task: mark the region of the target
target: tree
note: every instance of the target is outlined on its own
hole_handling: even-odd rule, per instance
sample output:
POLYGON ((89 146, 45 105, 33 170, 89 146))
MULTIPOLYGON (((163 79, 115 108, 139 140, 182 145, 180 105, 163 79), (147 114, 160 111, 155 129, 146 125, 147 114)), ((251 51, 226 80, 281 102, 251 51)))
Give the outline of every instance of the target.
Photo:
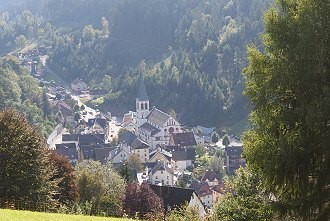
POLYGON ((73 166, 69 163, 68 159, 64 157, 59 155, 54 151, 52 151, 50 155, 50 159, 53 164, 55 167, 55 172, 52 178, 54 180, 60 180, 58 184, 59 190, 58 194, 57 194, 53 197, 60 202, 62 204, 69 206, 76 202, 79 198, 79 194, 78 189, 75 178, 73 166))
POLYGON ((259 220, 271 220, 272 214, 269 197, 266 193, 262 187, 261 176, 253 172, 247 168, 241 168, 237 170, 237 175, 234 179, 231 184, 226 184, 229 185, 232 192, 227 193, 224 198, 221 199, 216 207, 215 212, 217 216, 218 220, 229 221, 259 220))
POLYGON ((327 1, 316 0, 296 1, 283 0, 276 2, 276 6, 270 9, 264 17, 266 30, 263 39, 265 48, 263 53, 254 46, 250 46, 248 50, 249 65, 244 72, 247 79, 245 93, 249 97, 254 109, 250 117, 253 127, 245 135, 243 141, 248 165, 256 171, 260 171, 268 190, 274 194, 281 212, 290 213, 301 217, 305 220, 327 220, 330 215, 329 190, 330 176, 329 152, 330 138, 330 119, 329 114, 330 106, 329 49, 329 16, 330 6, 327 1))
POLYGON ((143 167, 143 166, 139 157, 137 154, 133 154, 129 155, 127 162, 128 165, 131 170, 136 172, 139 173, 137 172, 142 172, 144 168, 143 167))
POLYGON ((123 201, 123 208, 128 215, 133 216, 137 213, 140 218, 152 220, 157 220, 163 218, 164 207, 162 199, 155 193, 153 191, 147 183, 143 183, 140 185, 137 183, 129 183, 126 188, 125 197, 123 201))
POLYGON ((76 170, 77 182, 80 195, 80 203, 91 202, 94 209, 98 207, 112 209, 109 211, 113 211, 113 215, 120 215, 121 211, 121 203, 125 190, 125 182, 123 178, 115 172, 110 164, 101 165, 101 163, 96 161, 90 160, 86 160, 79 163, 76 170))
POLYGON ((103 16, 101 21, 102 25, 102 35, 104 36, 108 36, 110 32, 109 31, 109 24, 108 20, 104 17, 103 16))
POLYGON ((51 109, 48 97, 45 90, 43 90, 42 97, 42 108, 44 116, 45 119, 48 115, 49 117, 51 113, 51 109))
POLYGON ((212 139, 212 143, 217 143, 219 139, 219 137, 217 133, 213 133, 211 139, 212 139))
POLYGON ((212 170, 222 178, 225 176, 224 161, 222 156, 219 156, 219 158, 216 154, 211 158, 210 162, 210 166, 212 170))
POLYGON ((166 215, 165 220, 168 221, 188 221, 186 220, 193 221, 197 221, 202 220, 202 217, 200 216, 198 208, 197 208, 193 206, 189 206, 188 204, 185 204, 180 207, 171 209, 171 211, 166 215))
POLYGON ((223 144, 226 148, 230 143, 229 139, 227 135, 225 135, 222 140, 222 146, 223 144))
POLYGON ((74 114, 74 121, 78 122, 81 118, 80 114, 78 112, 74 114))
POLYGON ((51 180, 55 170, 49 162, 49 156, 45 148, 45 143, 36 130, 29 125, 28 121, 19 114, 13 110, 7 110, 0 113, 0 197, 7 200, 20 200, 36 202, 43 202, 51 206, 56 204, 54 197, 57 193, 57 180, 51 180))
POLYGON ((25 45, 27 41, 27 40, 24 35, 18 35, 20 36, 16 37, 15 43, 16 43, 17 48, 23 48, 25 45))

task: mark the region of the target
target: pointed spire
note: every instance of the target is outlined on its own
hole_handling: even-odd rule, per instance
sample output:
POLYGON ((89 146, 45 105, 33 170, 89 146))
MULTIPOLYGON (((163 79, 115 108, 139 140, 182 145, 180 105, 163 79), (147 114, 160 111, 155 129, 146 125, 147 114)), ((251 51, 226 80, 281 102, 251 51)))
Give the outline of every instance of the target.
POLYGON ((144 81, 145 80, 141 79, 139 88, 138 92, 137 99, 141 101, 145 101, 149 100, 147 94, 145 86, 144 81))

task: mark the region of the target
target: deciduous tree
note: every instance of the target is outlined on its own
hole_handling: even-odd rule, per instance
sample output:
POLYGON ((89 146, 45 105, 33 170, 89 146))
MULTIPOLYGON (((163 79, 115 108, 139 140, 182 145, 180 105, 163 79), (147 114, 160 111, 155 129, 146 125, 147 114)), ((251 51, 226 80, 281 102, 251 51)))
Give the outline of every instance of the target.
POLYGON ((46 144, 34 128, 29 125, 28 121, 19 114, 13 110, 7 110, 0 113, 0 197, 9 200, 20 200, 36 202, 44 202, 51 206, 55 204, 54 195, 57 194, 57 180, 51 180, 54 173, 54 169, 49 162, 49 156, 45 149, 46 144))
POLYGON ((143 183, 140 185, 137 183, 129 183, 126 188, 125 197, 123 201, 123 207, 125 211, 128 215, 133 216, 137 213, 140 218, 147 218, 151 220, 157 220, 163 217, 164 208, 162 199, 150 188, 149 184, 143 183))
POLYGON ((259 220, 271 220, 272 216, 271 206, 269 196, 264 190, 262 186, 261 177, 247 168, 241 168, 237 170, 237 176, 233 180, 231 184, 227 184, 230 186, 232 192, 227 193, 224 198, 220 200, 215 210, 218 220, 229 221, 259 220))

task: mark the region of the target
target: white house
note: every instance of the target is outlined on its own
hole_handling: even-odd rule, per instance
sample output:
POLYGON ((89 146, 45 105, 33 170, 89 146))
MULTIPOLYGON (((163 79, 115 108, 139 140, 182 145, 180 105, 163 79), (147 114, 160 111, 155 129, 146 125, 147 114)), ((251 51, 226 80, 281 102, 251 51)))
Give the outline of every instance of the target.
POLYGON ((158 162, 155 167, 150 170, 149 174, 149 178, 148 182, 152 184, 159 184, 163 185, 172 186, 176 183, 176 179, 177 180, 173 170, 169 165, 163 162, 158 162))
POLYGON ((117 148, 111 151, 110 150, 109 157, 109 161, 113 164, 119 164, 127 160, 130 154, 130 148, 125 144, 120 144, 117 148))

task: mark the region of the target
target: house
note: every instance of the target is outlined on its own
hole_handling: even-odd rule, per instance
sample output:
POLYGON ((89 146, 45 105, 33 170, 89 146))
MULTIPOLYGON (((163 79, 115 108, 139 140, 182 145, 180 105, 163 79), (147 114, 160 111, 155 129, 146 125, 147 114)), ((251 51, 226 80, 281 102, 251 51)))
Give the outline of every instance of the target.
POLYGON ((76 79, 72 81, 70 87, 71 85, 71 89, 75 92, 78 93, 82 91, 86 91, 88 89, 87 84, 80 79, 76 78, 78 79, 76 79))
POLYGON ((74 121, 74 112, 71 107, 64 102, 60 100, 60 101, 55 102, 54 104, 57 110, 60 112, 64 119, 64 123, 73 123, 74 121))
POLYGON ((132 141, 136 139, 137 137, 134 133, 130 131, 126 131, 124 130, 120 135, 118 138, 118 142, 120 143, 124 143, 130 145, 132 141))
POLYGON ((186 204, 187 202, 188 206, 189 206, 197 208, 201 217, 203 217, 206 215, 206 211, 203 204, 193 189, 182 188, 170 186, 168 186, 150 185, 151 189, 163 200, 164 204, 164 207, 168 213, 172 208, 180 207, 186 204))
POLYGON ((196 139, 200 141, 203 140, 204 140, 204 143, 212 143, 212 137, 213 133, 217 133, 215 132, 215 128, 209 128, 201 126, 196 126, 198 127, 193 128, 194 133, 198 138, 196 139))
POLYGON ((226 159, 226 164, 227 172, 229 175, 233 175, 238 168, 242 166, 243 167, 247 166, 246 165, 246 162, 244 158, 242 156, 243 150, 243 146, 234 146, 230 145, 230 146, 225 147, 226 159))
POLYGON ((177 149, 173 151, 172 152, 172 164, 174 169, 182 172, 185 170, 190 167, 193 167, 193 162, 195 161, 195 157, 196 153, 195 148, 180 148, 182 149, 177 149))
POLYGON ((129 131, 134 132, 135 132, 137 122, 136 121, 136 113, 132 111, 129 111, 129 113, 124 114, 123 121, 122 119, 122 124, 121 124, 123 128, 129 131))
POLYGON ((226 193, 231 192, 231 190, 228 186, 227 187, 225 183, 221 182, 220 183, 212 187, 213 195, 213 203, 217 203, 226 193))
POLYGON ((149 159, 149 145, 145 142, 142 140, 138 138, 136 138, 129 144, 131 152, 131 153, 136 154, 139 158, 141 163, 146 163, 149 159))
POLYGON ((81 145, 87 145, 100 144, 104 144, 105 142, 105 134, 79 134, 78 137, 78 144, 81 145))
POLYGON ((88 119, 87 126, 88 124, 88 133, 95 134, 107 134, 108 123, 107 119, 103 118, 91 118, 93 119, 88 119))
POLYGON ((159 147, 158 146, 157 150, 153 151, 149 154, 149 158, 148 162, 155 162, 159 161, 164 162, 169 165, 173 164, 172 163, 172 154, 165 150, 159 147))
POLYGON ((208 183, 209 186, 212 187, 216 185, 218 185, 221 180, 221 178, 212 170, 206 170, 202 177, 200 179, 201 182, 204 182, 208 183))
POLYGON ((131 153, 130 152, 130 147, 126 144, 119 144, 116 148, 110 151, 109 156, 109 162, 111 162, 115 167, 122 163, 122 162, 127 161, 127 160, 131 153))
POLYGON ((83 119, 81 119, 77 125, 75 129, 75 132, 79 134, 80 133, 84 131, 88 128, 88 126, 87 122, 83 119))
POLYGON ((207 182, 200 182, 194 181, 190 186, 190 188, 194 189, 198 196, 202 202, 206 207, 210 208, 212 207, 213 199, 213 192, 207 182))
POLYGON ((176 133, 172 134, 170 140, 169 144, 174 146, 189 147, 196 147, 197 143, 194 135, 193 132, 186 132, 184 133, 176 133))
POLYGON ((102 147, 100 148, 95 148, 94 151, 94 159, 97 161, 101 162, 101 164, 106 164, 108 162, 110 154, 111 151, 114 150, 115 147, 102 147))
POLYGON ((71 164, 76 165, 80 160, 78 156, 78 148, 76 144, 77 143, 63 143, 61 144, 55 144, 56 149, 55 150, 58 154, 67 158, 71 164))
POLYGON ((177 179, 176 178, 173 168, 171 168, 171 165, 164 162, 158 161, 154 167, 149 171, 148 176, 149 177, 148 182, 152 184, 159 184, 164 185, 171 186, 175 185, 177 179))

